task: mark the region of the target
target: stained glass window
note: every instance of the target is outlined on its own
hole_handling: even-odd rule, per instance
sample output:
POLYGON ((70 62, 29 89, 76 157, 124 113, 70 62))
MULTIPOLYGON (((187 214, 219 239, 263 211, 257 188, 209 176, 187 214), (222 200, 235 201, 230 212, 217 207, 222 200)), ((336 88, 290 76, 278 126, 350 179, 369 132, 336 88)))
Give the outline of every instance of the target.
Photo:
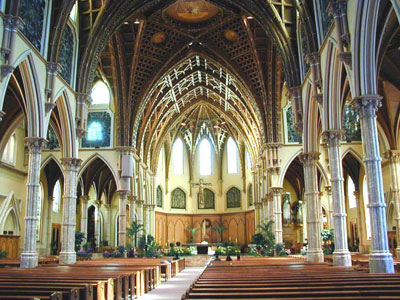
POLYGON ((241 197, 239 188, 233 187, 227 191, 227 208, 240 208, 241 206, 241 197))
POLYGON ((158 186, 156 190, 156 201, 157 207, 163 208, 162 207, 162 201, 163 199, 162 190, 160 186, 158 186))
POLYGON ((286 113, 287 141, 289 143, 301 143, 302 141, 302 137, 294 128, 292 111, 292 107, 290 106, 289 106, 286 111, 286 113))
POLYGON ((310 65, 308 61, 306 59, 307 54, 311 53, 310 52, 310 48, 305 30, 304 31, 304 26, 301 22, 300 25, 300 40, 301 54, 303 65, 304 72, 303 77, 307 73, 310 67, 310 65))
POLYGON ((348 175, 347 182, 347 194, 349 202, 349 208, 356 208, 357 206, 356 198, 354 194, 355 192, 355 186, 353 181, 351 177, 349 176, 348 175))
POLYGON ((43 28, 45 11, 46 1, 44 0, 21 0, 20 16, 24 23, 23 28, 22 26, 21 31, 37 50, 42 51, 41 42, 43 34, 43 28))
POLYGON ((199 159, 200 175, 211 175, 212 171, 211 147, 210 142, 205 137, 200 144, 199 149, 199 159))
POLYGON ((328 9, 329 0, 319 0, 320 2, 321 22, 323 32, 323 36, 322 38, 324 39, 328 32, 333 22, 333 18, 329 13, 327 7, 328 9))
POLYGON ((365 175, 363 182, 363 196, 365 215, 365 221, 366 227, 367 239, 371 239, 372 235, 371 230, 372 232, 371 227, 370 210, 368 206, 369 201, 369 197, 367 179, 365 175))
POLYGON ((227 145, 227 159, 228 173, 231 174, 237 174, 238 172, 238 148, 236 143, 232 137, 231 136, 228 140, 227 145))
POLYGON ((61 211, 60 210, 61 198, 62 193, 61 192, 61 185, 60 180, 58 180, 55 185, 53 191, 53 198, 52 211, 57 212, 61 211))
POLYGON ((59 62, 61 67, 59 71, 60 75, 62 76, 64 80, 71 84, 74 58, 74 49, 75 45, 74 40, 74 36, 72 30, 70 26, 66 26, 64 32, 61 44, 60 55, 59 62))
POLYGON ((47 148, 52 150, 53 149, 58 149, 60 148, 60 144, 59 143, 58 138, 52 126, 49 126, 48 132, 47 134, 47 138, 48 142, 46 146, 47 148))
POLYGON ((110 91, 108 87, 103 81, 99 80, 100 81, 97 81, 93 87, 91 94, 92 102, 93 105, 100 104, 109 104, 111 99, 110 91))
POLYGON ((4 149, 2 157, 2 161, 3 161, 10 164, 15 164, 15 160, 16 144, 16 137, 15 133, 13 133, 7 143, 4 149))
POLYGON ((107 147, 111 147, 111 118, 110 113, 106 111, 101 112, 89 112, 88 117, 87 135, 82 140, 82 147, 87 148, 96 147, 94 148, 107 147))
POLYGON ((344 109, 342 121, 342 127, 345 131, 346 139, 346 141, 350 142, 353 141, 361 141, 361 133, 359 116, 358 115, 354 109, 353 106, 348 103, 346 103, 344 107, 344 109))
POLYGON ((173 164, 173 171, 174 175, 181 175, 183 174, 183 170, 184 148, 183 149, 184 146, 182 141, 179 137, 175 142, 173 146, 172 154, 173 164))

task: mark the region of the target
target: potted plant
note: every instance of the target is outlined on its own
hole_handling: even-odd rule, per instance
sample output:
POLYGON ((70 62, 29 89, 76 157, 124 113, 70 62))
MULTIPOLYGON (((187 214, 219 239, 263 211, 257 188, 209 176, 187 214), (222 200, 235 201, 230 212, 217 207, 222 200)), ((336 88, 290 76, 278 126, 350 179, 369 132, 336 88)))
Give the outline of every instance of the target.
POLYGON ((135 248, 137 247, 138 234, 141 232, 144 232, 143 224, 139 224, 138 222, 134 221, 132 222, 131 222, 130 226, 127 231, 128 235, 130 239, 133 243, 135 248))
POLYGON ((227 229, 223 224, 218 224, 216 225, 212 225, 211 229, 215 231, 218 235, 218 242, 221 243, 222 241, 222 235, 223 231, 227 229))
POLYGON ((199 228, 189 227, 185 228, 191 233, 190 240, 189 238, 189 243, 193 243, 194 241, 194 235, 201 229, 199 228))

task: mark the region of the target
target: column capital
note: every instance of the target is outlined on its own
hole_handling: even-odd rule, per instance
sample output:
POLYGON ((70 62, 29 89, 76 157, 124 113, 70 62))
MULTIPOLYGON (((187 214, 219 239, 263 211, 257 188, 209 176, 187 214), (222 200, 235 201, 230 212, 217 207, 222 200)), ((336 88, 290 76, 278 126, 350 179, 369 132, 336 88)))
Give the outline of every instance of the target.
POLYGON ((274 194, 281 194, 283 189, 282 187, 270 187, 270 191, 274 194))
POLYGON ((17 31, 23 24, 23 23, 22 19, 16 16, 9 14, 4 16, 4 25, 5 29, 7 29, 11 31, 17 31))
POLYGON ((334 0, 329 0, 328 8, 327 9, 329 13, 330 14, 335 18, 340 18, 342 14, 342 9, 340 1, 334 0))
POLYGON ((302 152, 299 156, 300 161, 304 164, 312 164, 316 163, 319 159, 320 153, 318 152, 302 152))
POLYGON ((128 155, 137 153, 136 152, 136 148, 132 146, 117 146, 116 149, 121 154, 128 155))
POLYGON ((336 146, 340 145, 340 141, 344 139, 345 139, 345 130, 339 129, 330 129, 332 130, 327 130, 322 133, 322 137, 325 144, 326 143, 328 147, 331 146, 336 146))
POLYGON ((59 64, 56 62, 49 61, 48 63, 47 61, 47 72, 51 75, 52 75, 56 74, 59 68, 59 64))
POLYGON ((331 186, 325 186, 325 190, 329 196, 330 194, 331 196, 332 192, 331 186))
POLYGON ((85 106, 89 107, 92 101, 92 100, 89 93, 83 93, 79 92, 81 93, 77 93, 77 103, 81 105, 87 105, 85 106))
POLYGON ((61 159, 61 163, 65 170, 68 171, 73 171, 77 172, 80 167, 82 163, 82 160, 78 158, 70 157, 68 158, 63 158, 61 159))
POLYGON ((81 195, 79 198, 80 201, 82 202, 86 202, 86 204, 89 200, 89 196, 87 195, 81 195))
POLYGON ((130 190, 119 190, 117 191, 120 197, 128 197, 128 196, 130 192, 130 190))
POLYGON ((307 54, 305 58, 307 62, 308 61, 311 65, 318 65, 320 62, 320 54, 317 50, 316 52, 314 52, 307 54))
POLYGON ((374 95, 364 95, 357 97, 354 98, 351 103, 361 118, 366 117, 371 117, 376 115, 376 112, 382 104, 381 99, 382 101, 382 96, 376 94, 374 95))
POLYGON ((261 208, 261 202, 255 202, 254 205, 255 209, 257 209, 261 208))
POLYGON ((28 147, 29 153, 38 154, 40 154, 47 144, 48 141, 46 139, 39 137, 27 137, 23 140, 25 141, 25 145, 28 147))
POLYGON ((388 151, 384 153, 384 157, 390 161, 391 162, 395 163, 400 162, 400 150, 388 150, 388 151))

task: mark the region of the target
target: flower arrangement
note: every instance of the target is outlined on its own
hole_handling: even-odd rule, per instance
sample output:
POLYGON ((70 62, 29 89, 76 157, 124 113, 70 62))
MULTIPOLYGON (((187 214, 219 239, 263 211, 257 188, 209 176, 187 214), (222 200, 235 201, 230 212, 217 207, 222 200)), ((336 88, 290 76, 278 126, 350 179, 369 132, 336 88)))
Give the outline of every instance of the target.
POLYGON ((240 255, 241 251, 240 246, 236 245, 231 245, 229 246, 219 246, 215 252, 216 255, 224 256, 226 255, 235 256, 240 255))
POLYGON ((91 259, 92 257, 92 251, 88 250, 89 251, 81 250, 83 251, 79 251, 76 253, 77 257, 85 259, 91 259))
POLYGON ((6 251, 0 250, 0 259, 2 259, 6 258, 7 254, 6 251))

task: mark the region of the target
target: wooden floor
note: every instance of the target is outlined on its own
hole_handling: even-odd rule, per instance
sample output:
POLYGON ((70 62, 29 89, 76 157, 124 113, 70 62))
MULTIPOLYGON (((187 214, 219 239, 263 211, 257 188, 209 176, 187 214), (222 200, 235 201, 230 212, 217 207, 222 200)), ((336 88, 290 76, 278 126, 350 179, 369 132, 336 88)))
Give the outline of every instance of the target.
POLYGON ((291 258, 245 258, 239 261, 225 262, 212 262, 181 299, 271 299, 400 299, 400 274, 373 274, 363 271, 358 271, 351 267, 334 267, 326 263, 307 263, 303 260, 291 258))

